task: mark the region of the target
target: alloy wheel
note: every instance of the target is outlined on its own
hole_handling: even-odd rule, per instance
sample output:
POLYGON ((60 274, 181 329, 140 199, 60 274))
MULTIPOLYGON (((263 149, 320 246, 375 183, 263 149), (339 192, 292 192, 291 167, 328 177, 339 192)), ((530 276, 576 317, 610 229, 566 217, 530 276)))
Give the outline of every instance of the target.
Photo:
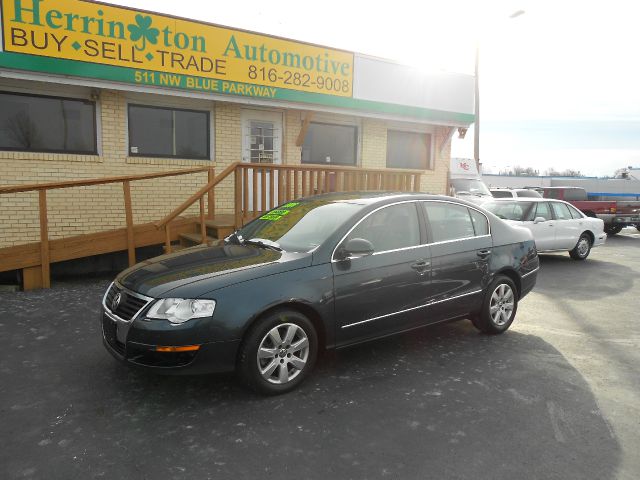
POLYGON ((492 294, 490 302, 490 315, 493 323, 497 326, 503 326, 512 318, 514 307, 514 295, 513 291, 509 285, 503 283, 498 285, 492 294))
POLYGON ((257 360, 259 372, 266 381, 275 384, 286 384, 298 376, 306 365, 309 355, 309 340, 303 328, 293 323, 284 323, 272 328, 262 339, 257 350, 257 360))

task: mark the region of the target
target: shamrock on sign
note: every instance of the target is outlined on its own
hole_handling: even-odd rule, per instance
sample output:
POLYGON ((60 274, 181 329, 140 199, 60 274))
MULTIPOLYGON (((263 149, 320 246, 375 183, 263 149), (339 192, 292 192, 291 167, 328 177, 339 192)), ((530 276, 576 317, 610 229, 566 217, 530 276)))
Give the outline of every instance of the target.
POLYGON ((128 29, 130 33, 130 37, 131 41, 135 42, 142 39, 142 43, 141 47, 136 45, 135 48, 140 51, 145 50, 147 40, 152 44, 157 44, 157 38, 159 34, 159 29, 151 27, 152 19, 150 16, 145 16, 138 14, 135 18, 137 25, 128 24, 128 29))

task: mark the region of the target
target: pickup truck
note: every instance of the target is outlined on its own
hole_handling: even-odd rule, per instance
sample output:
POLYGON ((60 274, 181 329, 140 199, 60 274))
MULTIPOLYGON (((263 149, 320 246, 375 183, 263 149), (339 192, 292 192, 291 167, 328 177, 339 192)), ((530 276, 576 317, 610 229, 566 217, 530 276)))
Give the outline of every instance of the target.
POLYGON ((588 200, 587 192, 583 187, 571 187, 544 187, 537 190, 546 198, 560 199, 570 203, 583 212, 586 216, 601 218, 604 222, 604 230, 609 235, 614 235, 620 232, 624 226, 634 226, 640 231, 640 201, 596 201, 588 200))

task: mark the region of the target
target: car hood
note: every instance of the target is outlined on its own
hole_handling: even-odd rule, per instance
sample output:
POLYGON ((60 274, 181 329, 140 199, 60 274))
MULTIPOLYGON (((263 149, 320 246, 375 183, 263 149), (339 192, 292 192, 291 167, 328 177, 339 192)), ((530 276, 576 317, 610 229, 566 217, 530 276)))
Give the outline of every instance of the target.
POLYGON ((196 298, 207 292, 235 283, 305 267, 311 264, 312 254, 287 252, 247 245, 196 246, 176 253, 163 255, 140 263, 122 272, 116 279, 119 284, 128 289, 154 298, 172 296, 183 298, 196 298))

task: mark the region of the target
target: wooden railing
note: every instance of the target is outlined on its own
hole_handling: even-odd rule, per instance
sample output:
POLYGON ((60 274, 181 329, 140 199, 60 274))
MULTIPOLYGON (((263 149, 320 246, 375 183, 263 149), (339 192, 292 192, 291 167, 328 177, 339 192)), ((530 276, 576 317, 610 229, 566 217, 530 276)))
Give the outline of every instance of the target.
MULTIPOLYGON (((45 288, 50 288, 50 254, 47 199, 47 194, 49 190, 120 183, 122 184, 124 201, 128 258, 130 266, 136 263, 132 200, 131 199, 131 183, 137 181, 207 172, 209 183, 215 178, 215 170, 211 167, 196 168, 170 171, 158 173, 122 176, 48 183, 7 186, 0 186, 0 195, 5 194, 37 191, 39 196, 40 258, 38 264, 40 265, 41 285, 45 288)), ((209 213, 212 216, 215 209, 214 191, 207 192, 209 213)), ((201 210, 204 206, 204 196, 201 200, 201 210)))
POLYGON ((172 252, 172 243, 183 233, 192 232, 191 228, 199 221, 202 243, 206 242, 206 218, 214 219, 216 209, 215 188, 228 179, 233 185, 233 220, 226 228, 239 228, 248 221, 282 203, 305 196, 336 191, 346 192, 367 190, 382 191, 420 191, 421 171, 382 169, 364 169, 352 167, 297 165, 256 164, 236 162, 229 165, 217 175, 212 167, 206 167, 147 174, 26 185, 0 186, 0 195, 14 193, 37 191, 39 196, 39 214, 40 242, 4 248, 0 248, 0 271, 23 269, 25 288, 50 287, 50 263, 127 249, 129 265, 136 264, 135 248, 139 246, 154 245, 164 242, 166 253, 172 252), (122 187, 126 229, 111 230, 62 239, 49 240, 47 194, 48 190, 110 184, 121 183, 122 187), (208 172, 208 182, 161 220, 155 223, 134 225, 131 184, 136 181, 191 174, 208 172), (177 218, 180 214, 199 201, 199 218, 177 218), (164 236, 159 230, 164 228, 164 236))
POLYGON ((157 228, 165 228, 165 250, 171 253, 171 241, 170 222, 196 202, 200 201, 201 230, 202 242, 206 241, 204 218, 203 197, 213 192, 216 186, 233 174, 234 186, 234 228, 240 228, 245 222, 282 203, 301 197, 329 192, 372 191, 420 191, 421 171, 385 169, 367 169, 333 166, 258 164, 237 162, 230 165, 206 185, 201 188, 163 219, 156 223, 157 228))

